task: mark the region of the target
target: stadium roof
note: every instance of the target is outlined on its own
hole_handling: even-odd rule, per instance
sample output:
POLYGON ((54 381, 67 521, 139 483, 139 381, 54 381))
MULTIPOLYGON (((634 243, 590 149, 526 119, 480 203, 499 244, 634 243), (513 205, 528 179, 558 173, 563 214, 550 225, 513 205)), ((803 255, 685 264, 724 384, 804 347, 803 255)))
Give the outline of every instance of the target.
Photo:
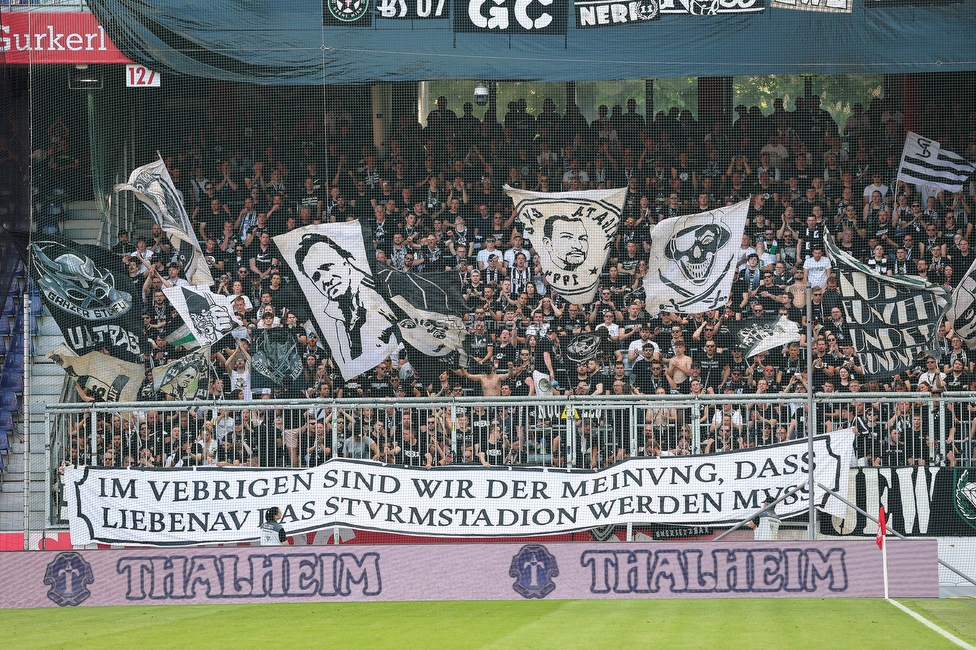
POLYGON ((277 84, 353 83, 451 78, 555 81, 796 73, 825 74, 946 72, 976 69, 976 0, 941 6, 893 6, 864 8, 864 0, 794 0, 799 4, 854 4, 851 14, 779 9, 790 0, 645 0, 610 2, 583 0, 505 0, 289 0, 285 2, 241 2, 237 0, 87 0, 112 40, 131 58, 156 70, 231 81, 277 84), (425 10, 435 15, 440 8, 442 18, 410 19, 425 10), (374 3, 377 13, 358 16, 357 11, 374 3), (406 15, 403 19, 381 17, 383 12, 406 15), (611 24, 579 27, 583 21, 611 24), (715 15, 694 15, 714 9, 715 15))

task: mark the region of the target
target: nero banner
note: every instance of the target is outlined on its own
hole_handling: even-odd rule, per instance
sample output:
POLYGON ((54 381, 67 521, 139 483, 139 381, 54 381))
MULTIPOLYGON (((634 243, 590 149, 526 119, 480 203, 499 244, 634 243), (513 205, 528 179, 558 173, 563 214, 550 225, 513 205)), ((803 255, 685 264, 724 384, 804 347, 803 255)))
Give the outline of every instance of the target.
MULTIPOLYGON (((976 467, 889 467, 852 469, 846 498, 866 512, 875 514, 883 504, 887 515, 887 527, 904 535, 925 537, 976 536, 976 467)), ((848 508, 843 516, 823 517, 820 522, 820 530, 823 535, 875 537, 878 525, 852 508, 848 508)))
POLYGON ((576 24, 577 28, 601 27, 622 25, 659 20, 661 16, 657 0, 633 0, 629 2, 608 2, 604 0, 577 0, 574 4, 576 11, 576 24))
MULTIPOLYGON (((175 549, 0 553, 0 604, 1 608, 284 602, 570 599, 882 597, 884 590, 881 552, 869 541, 832 541, 651 544, 592 544, 566 543, 421 545, 175 549)), ((938 597, 938 546, 936 540, 888 541, 889 590, 892 597, 938 597)))
MULTIPOLYGON (((292 534, 338 526, 415 535, 493 537, 553 534, 628 523, 713 524, 735 522, 751 517, 761 509, 765 498, 791 494, 777 506, 776 513, 785 518, 809 510, 807 441, 799 441, 759 449, 701 456, 652 459, 631 459, 599 472, 490 469, 475 465, 424 470, 363 461, 333 459, 315 468, 282 470, 210 468, 192 470, 152 470, 73 467, 65 471, 70 530, 74 544, 98 542, 168 546, 236 542, 256 539, 266 510, 276 505, 284 512, 280 523, 292 534)), ((814 438, 816 482, 845 494, 853 452, 852 428, 814 438)), ((844 505, 818 490, 814 502, 832 514, 843 515, 844 505)))
POLYGON ((568 20, 568 2, 552 0, 454 0, 454 32, 459 33, 527 34, 566 35, 568 20))

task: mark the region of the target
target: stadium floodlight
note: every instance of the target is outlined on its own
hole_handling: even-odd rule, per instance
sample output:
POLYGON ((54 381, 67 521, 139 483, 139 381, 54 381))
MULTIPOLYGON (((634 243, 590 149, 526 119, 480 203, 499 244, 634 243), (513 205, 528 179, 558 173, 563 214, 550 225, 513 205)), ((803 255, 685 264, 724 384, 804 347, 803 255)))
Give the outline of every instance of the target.
POLYGON ((103 87, 103 82, 100 76, 96 74, 85 64, 80 64, 75 66, 77 70, 69 79, 69 89, 74 90, 101 90, 103 87))
POLYGON ((480 82, 474 90, 474 95, 475 101, 478 106, 486 106, 489 101, 489 90, 487 86, 484 82, 480 82))

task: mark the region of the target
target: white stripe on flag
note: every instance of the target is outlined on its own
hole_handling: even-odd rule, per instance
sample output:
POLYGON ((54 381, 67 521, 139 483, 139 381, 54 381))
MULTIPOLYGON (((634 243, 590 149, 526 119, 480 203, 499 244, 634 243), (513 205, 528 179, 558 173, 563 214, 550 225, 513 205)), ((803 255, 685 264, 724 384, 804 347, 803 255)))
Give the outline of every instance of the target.
POLYGON ((965 182, 976 169, 975 165, 949 150, 942 149, 940 143, 909 132, 907 136, 897 177, 898 180, 915 184, 926 185, 952 192, 961 191, 965 182))

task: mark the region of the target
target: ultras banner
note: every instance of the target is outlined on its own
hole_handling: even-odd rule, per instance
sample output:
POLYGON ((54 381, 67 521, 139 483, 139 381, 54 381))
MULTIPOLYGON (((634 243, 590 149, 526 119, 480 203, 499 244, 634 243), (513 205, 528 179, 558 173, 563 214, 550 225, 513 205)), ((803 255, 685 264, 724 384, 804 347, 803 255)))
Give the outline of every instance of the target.
MULTIPOLYGON (((809 510, 807 440, 759 449, 703 456, 629 460, 598 472, 489 469, 474 466, 426 470, 339 459, 308 469, 281 470, 210 468, 184 470, 71 467, 65 473, 70 529, 74 544, 97 542, 167 546, 237 542, 257 538, 265 510, 275 505, 283 510, 282 524, 291 535, 336 526, 419 535, 485 537, 554 534, 627 523, 715 524, 740 521, 757 513, 767 496, 778 497, 786 491, 797 490, 776 507, 780 518, 801 514, 809 510)), ((853 430, 847 429, 814 438, 815 481, 846 494, 853 451, 853 430)), ((844 504, 817 490, 815 503, 830 514, 844 515, 844 504)))
POLYGON ((137 363, 141 361, 144 339, 141 315, 141 301, 125 290, 127 274, 119 256, 96 246, 80 244, 58 236, 37 236, 30 244, 31 274, 45 303, 58 325, 70 349, 79 356, 95 351, 106 352, 111 356, 126 362, 137 363))

